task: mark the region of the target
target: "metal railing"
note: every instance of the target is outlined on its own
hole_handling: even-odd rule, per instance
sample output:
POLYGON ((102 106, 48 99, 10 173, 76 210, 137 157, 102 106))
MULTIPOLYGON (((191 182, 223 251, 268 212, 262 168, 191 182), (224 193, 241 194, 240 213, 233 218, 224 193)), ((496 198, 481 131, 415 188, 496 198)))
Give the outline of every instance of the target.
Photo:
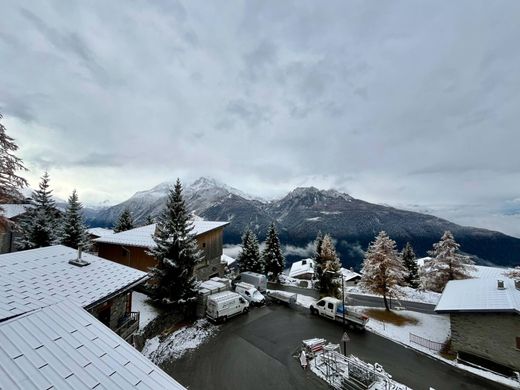
POLYGON ((429 349, 433 351, 439 352, 442 348, 443 347, 443 343, 436 342, 416 335, 412 333, 409 333, 409 338, 410 342, 414 343, 429 349))
POLYGON ((115 331, 119 336, 126 340, 134 333, 138 330, 139 326, 140 312, 132 312, 124 318, 122 323, 115 331))

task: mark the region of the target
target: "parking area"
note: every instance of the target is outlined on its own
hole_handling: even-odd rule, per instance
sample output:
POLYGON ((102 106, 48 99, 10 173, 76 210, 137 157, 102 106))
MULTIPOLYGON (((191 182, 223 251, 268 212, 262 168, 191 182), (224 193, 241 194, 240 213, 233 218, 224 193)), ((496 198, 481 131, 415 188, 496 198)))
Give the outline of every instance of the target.
MULTIPOLYGON (((341 325, 322 318, 317 318, 302 310, 296 310, 274 304, 268 306, 254 309, 248 314, 237 317, 220 326, 220 330, 214 337, 194 351, 177 360, 165 362, 162 367, 188 388, 204 390, 217 389, 246 389, 250 390, 281 389, 327 389, 325 383, 316 377, 309 371, 304 371, 292 356, 301 344, 301 340, 320 336, 332 342, 339 342, 342 335, 341 325)), ((414 389, 469 389, 481 390, 505 389, 502 385, 476 377, 369 332, 349 332, 351 341, 347 345, 347 351, 368 362, 378 362, 398 381, 407 385, 414 389)))

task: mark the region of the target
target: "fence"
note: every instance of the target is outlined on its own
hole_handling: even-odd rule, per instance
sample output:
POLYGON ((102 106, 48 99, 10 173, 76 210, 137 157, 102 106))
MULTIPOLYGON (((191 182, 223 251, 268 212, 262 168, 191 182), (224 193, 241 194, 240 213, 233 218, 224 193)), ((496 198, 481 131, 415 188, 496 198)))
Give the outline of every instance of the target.
POLYGON ((436 342, 416 335, 412 333, 409 333, 409 338, 410 342, 417 344, 429 349, 437 352, 441 350, 442 349, 443 343, 436 342))

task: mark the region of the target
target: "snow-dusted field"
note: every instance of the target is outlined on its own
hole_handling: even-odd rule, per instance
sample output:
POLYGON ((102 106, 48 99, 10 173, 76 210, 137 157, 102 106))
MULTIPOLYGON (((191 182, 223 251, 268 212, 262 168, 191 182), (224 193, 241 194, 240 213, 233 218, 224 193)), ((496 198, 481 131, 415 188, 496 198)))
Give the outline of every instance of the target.
POLYGON ((161 341, 159 336, 147 340, 141 354, 146 356, 155 363, 159 364, 169 359, 178 359, 191 349, 195 349, 216 333, 219 327, 210 323, 205 319, 200 319, 191 326, 182 328, 172 333, 161 341))
MULTIPOLYGON (((415 289, 408 287, 397 287, 400 293, 399 300, 416 302, 432 304, 437 304, 440 298, 441 294, 430 291, 419 291, 415 289)), ((381 297, 378 295, 368 293, 362 289, 358 286, 347 286, 345 290, 347 294, 350 293, 371 296, 376 296, 381 297)))
POLYGON ((149 302, 148 297, 144 294, 134 291, 132 293, 132 310, 140 312, 139 331, 143 330, 147 324, 157 317, 161 313, 159 309, 153 306, 149 302))

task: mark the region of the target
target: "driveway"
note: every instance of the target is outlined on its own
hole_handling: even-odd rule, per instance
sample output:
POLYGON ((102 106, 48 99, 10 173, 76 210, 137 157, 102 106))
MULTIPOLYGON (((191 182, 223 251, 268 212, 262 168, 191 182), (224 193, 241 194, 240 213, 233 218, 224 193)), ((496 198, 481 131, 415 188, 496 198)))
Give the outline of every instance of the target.
MULTIPOLYGON (((193 352, 185 354, 182 358, 164 363, 161 367, 189 389, 209 390, 214 389, 224 390, 245 389, 250 390, 281 389, 327 389, 325 383, 316 377, 309 371, 304 371, 292 356, 301 344, 301 340, 316 337, 322 337, 332 342, 338 343, 342 334, 341 325, 322 318, 313 317, 306 312, 274 304, 266 307, 254 309, 248 314, 232 319, 227 323, 220 326, 220 331, 211 339, 193 352)), ((505 389, 505 387, 459 370, 369 332, 349 332, 351 341, 347 344, 347 351, 368 362, 379 362, 396 380, 416 389, 428 390, 430 386, 438 390, 464 389, 479 390, 505 389)))

